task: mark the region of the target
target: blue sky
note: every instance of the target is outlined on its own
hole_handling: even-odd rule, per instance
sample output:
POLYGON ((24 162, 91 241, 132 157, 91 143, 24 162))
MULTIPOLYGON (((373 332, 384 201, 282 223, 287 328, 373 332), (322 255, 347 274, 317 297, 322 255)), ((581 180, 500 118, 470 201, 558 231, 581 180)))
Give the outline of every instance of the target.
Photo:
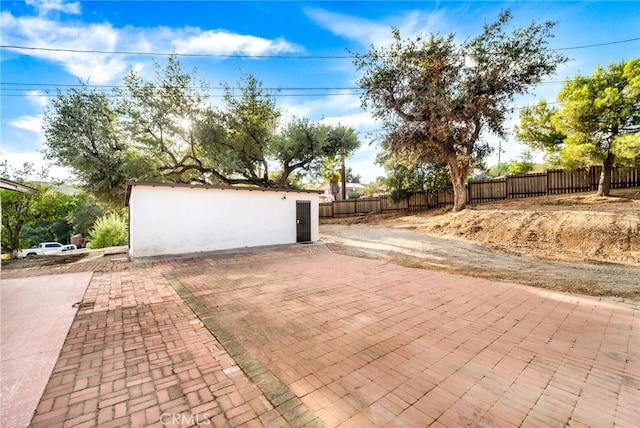
MULTIPOLYGON (((134 68, 144 76, 153 77, 153 61, 164 64, 166 57, 146 53, 202 54, 206 56, 180 58, 184 66, 197 68, 198 76, 215 87, 224 82, 234 85, 244 73, 252 73, 268 88, 283 88, 276 94, 277 104, 289 114, 351 126, 356 129, 363 145, 348 163, 367 183, 385 172, 373 163, 378 147, 375 137, 380 135, 380 125, 361 109, 355 83, 359 76, 346 50, 364 53, 371 44, 379 46, 389 43, 391 27, 397 27, 405 38, 428 32, 454 33, 459 41, 480 34, 484 23, 493 22, 502 9, 512 8, 514 25, 527 25, 532 21, 558 21, 550 47, 563 50, 572 60, 545 82, 514 101, 515 108, 534 103, 539 98, 554 100, 564 80, 579 73, 590 75, 598 64, 605 65, 640 56, 640 2, 582 1, 464 1, 396 1, 322 1, 310 2, 288 1, 199 1, 185 2, 163 1, 101 1, 73 2, 57 0, 29 0, 25 2, 1 1, 0 22, 1 111, 0 160, 7 159, 13 167, 28 161, 41 165, 44 139, 40 131, 43 111, 51 94, 82 79, 96 85, 121 85, 122 77, 134 68), (112 52, 136 52, 142 54, 122 55, 112 52)), ((493 146, 502 146, 501 161, 516 159, 526 148, 512 138, 500 142, 496 137, 487 137, 493 146)), ((57 177, 68 177, 68 171, 54 167, 51 171, 57 177)), ((496 165, 498 158, 497 152, 487 158, 487 165, 496 165)), ((211 101, 219 103, 221 91, 213 89, 211 101)), ((517 123, 517 112, 510 123, 511 127, 517 123)))

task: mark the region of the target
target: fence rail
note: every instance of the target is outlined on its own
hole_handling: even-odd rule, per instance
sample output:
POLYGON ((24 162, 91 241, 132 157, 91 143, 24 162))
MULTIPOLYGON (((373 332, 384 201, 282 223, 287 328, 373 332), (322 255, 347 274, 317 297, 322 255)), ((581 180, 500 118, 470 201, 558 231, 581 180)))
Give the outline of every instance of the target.
MULTIPOLYGON (((571 193, 588 191, 597 189, 600 178, 602 166, 593 166, 587 169, 568 171, 560 169, 550 170, 545 172, 511 176, 493 180, 468 183, 466 201, 471 204, 484 203, 499 200, 571 193)), ((320 218, 326 218, 398 211, 417 211, 441 207, 453 204, 453 192, 436 192, 434 193, 417 193, 397 203, 391 203, 389 196, 385 196, 321 203, 319 207, 320 218)), ((614 168, 611 175, 611 189, 617 188, 636 187, 640 186, 640 168, 614 168)))

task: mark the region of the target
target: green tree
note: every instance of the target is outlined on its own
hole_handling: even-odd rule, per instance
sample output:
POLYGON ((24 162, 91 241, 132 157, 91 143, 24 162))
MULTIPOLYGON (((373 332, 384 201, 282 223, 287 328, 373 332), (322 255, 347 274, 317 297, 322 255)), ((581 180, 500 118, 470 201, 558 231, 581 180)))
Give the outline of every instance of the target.
POLYGON ((372 196, 379 193, 383 193, 389 191, 387 186, 385 177, 377 177, 376 180, 365 185, 366 186, 362 189, 362 193, 366 196, 372 196))
POLYGON ((24 225, 21 232, 19 248, 30 248, 36 246, 39 242, 57 241, 51 230, 51 221, 39 220, 30 225, 24 225))
POLYGON ((508 172, 509 163, 505 162, 500 162, 500 163, 490 168, 489 173, 492 177, 501 177, 508 173, 509 171, 508 172))
POLYGON ((110 203, 112 208, 122 205, 125 180, 133 180, 230 185, 238 184, 265 187, 283 187, 292 182, 289 177, 298 171, 311 170, 327 154, 326 137, 321 126, 302 118, 294 118, 288 123, 280 123, 282 113, 276 105, 274 95, 263 88, 261 82, 250 74, 241 78, 236 89, 225 84, 224 106, 220 109, 213 108, 207 96, 209 85, 196 79, 196 70, 186 71, 175 57, 170 57, 165 67, 156 66, 155 80, 146 80, 134 71, 125 77, 123 86, 110 95, 84 85, 57 96, 45 112, 44 129, 47 140, 45 152, 49 158, 64 166, 71 167, 92 194, 110 203))
POLYGON ((420 162, 417 158, 399 154, 395 154, 387 150, 384 150, 377 155, 376 162, 385 168, 387 175, 384 181, 385 187, 388 189, 392 203, 398 202, 416 193, 426 192, 433 193, 451 190, 452 184, 445 164, 425 164, 420 162))
POLYGON ((526 174, 534 170, 535 164, 533 161, 533 156, 530 151, 526 151, 521 154, 520 160, 511 160, 507 166, 507 172, 511 174, 517 175, 526 174))
POLYGON ((348 183, 352 183, 361 184, 362 180, 362 176, 359 174, 355 174, 352 168, 347 166, 346 171, 346 180, 348 183))
POLYGON ((532 24, 525 28, 517 28, 508 34, 506 27, 511 18, 509 10, 501 13, 496 23, 484 25, 484 31, 478 37, 456 44, 454 35, 444 36, 434 34, 403 40, 398 29, 393 30, 394 41, 390 46, 383 48, 371 47, 368 53, 361 55, 355 54, 355 66, 364 73, 358 82, 363 90, 362 101, 364 106, 371 109, 375 117, 382 120, 386 131, 385 145, 396 153, 412 153, 418 156, 423 164, 447 163, 455 194, 454 210, 462 210, 466 204, 465 182, 471 171, 490 151, 490 146, 481 139, 485 132, 492 132, 501 137, 506 137, 505 122, 515 95, 526 92, 527 88, 554 72, 558 64, 567 61, 565 57, 547 48, 553 23, 532 24))
POLYGON ((184 70, 176 57, 170 56, 164 68, 155 63, 156 77, 154 81, 146 81, 136 71, 131 71, 124 79, 122 88, 116 89, 118 103, 116 107, 119 114, 120 131, 135 149, 135 159, 144 165, 143 171, 135 168, 127 170, 130 179, 141 179, 148 178, 159 181, 180 182, 208 182, 204 176, 212 171, 203 164, 201 159, 203 146, 197 136, 208 108, 206 95, 209 89, 206 83, 196 81, 195 70, 189 72, 184 70))
MULTIPOLYGON (((325 178, 329 178, 332 190, 337 187, 336 179, 341 179, 341 200, 347 200, 346 188, 347 178, 346 159, 350 157, 360 146, 360 142, 354 129, 340 125, 327 127, 327 144, 325 148, 325 178)), ((338 195, 336 191, 334 198, 338 195)))
POLYGON ((569 168, 577 168, 596 163, 603 166, 598 188, 598 196, 608 196, 610 191, 611 171, 614 165, 640 165, 640 83, 640 60, 632 59, 627 61, 612 64, 606 69, 599 65, 591 77, 586 77, 579 75, 566 83, 558 96, 559 108, 549 108, 543 100, 537 106, 522 110, 520 124, 516 130, 516 136, 531 147, 542 149, 552 156, 558 157, 562 166, 569 168))
POLYGON ((127 245, 128 239, 128 232, 127 221, 117 213, 110 213, 98 219, 89 233, 89 244, 90 248, 95 249, 104 248, 112 246, 118 246, 127 245))
POLYGON ((44 150, 45 156, 59 165, 71 168, 83 184, 84 189, 99 197, 107 203, 122 205, 124 198, 124 186, 132 161, 135 156, 121 131, 118 114, 109 95, 84 85, 78 88, 72 88, 65 94, 59 92, 44 112, 43 131, 47 140, 44 150))
POLYGON ((92 228, 97 219, 104 215, 104 210, 97 204, 95 198, 91 195, 86 193, 75 195, 77 201, 75 210, 69 213, 68 218, 69 222, 73 225, 73 234, 80 234, 85 237, 87 237, 90 229, 92 228))
POLYGON ((65 216, 70 207, 71 201, 69 197, 39 182, 28 181, 24 178, 33 174, 33 165, 25 164, 21 170, 15 170, 11 173, 8 169, 7 163, 3 162, 3 177, 8 177, 17 182, 38 190, 38 194, 32 195, 8 190, 0 189, 0 196, 2 203, 2 245, 4 250, 10 252, 12 258, 15 258, 20 248, 23 227, 34 225, 39 221, 55 221, 65 216))
POLYGON ((339 200, 340 191, 340 187, 339 183, 341 182, 340 165, 339 160, 334 156, 325 156, 321 172, 321 175, 324 180, 329 183, 330 192, 333 196, 333 200, 339 200))
POLYGON ((310 121, 306 118, 293 117, 273 139, 267 152, 271 154, 275 164, 279 165, 281 173, 277 182, 272 182, 269 186, 285 187, 289 176, 295 171, 305 170, 319 172, 321 168, 327 142, 326 130, 322 125, 310 121))
POLYGON ((555 123, 555 117, 559 111, 554 107, 549 106, 546 100, 539 100, 536 106, 526 107, 520 111, 520 125, 515 127, 516 136, 519 140, 524 142, 530 147, 534 149, 543 151, 547 154, 556 155, 560 150, 565 140, 566 136, 563 132, 559 131, 555 123))
POLYGON ((66 218, 61 218, 55 221, 47 220, 39 220, 32 225, 25 225, 22 230, 20 242, 20 248, 26 248, 36 246, 38 243, 52 241, 63 243, 69 243, 69 239, 72 233, 73 228, 66 218))

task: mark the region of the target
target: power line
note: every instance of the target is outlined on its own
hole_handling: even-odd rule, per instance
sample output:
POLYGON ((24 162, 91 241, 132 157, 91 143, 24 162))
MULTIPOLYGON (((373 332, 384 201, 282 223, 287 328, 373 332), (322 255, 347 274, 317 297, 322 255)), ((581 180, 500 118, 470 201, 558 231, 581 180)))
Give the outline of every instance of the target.
MULTIPOLYGON (((49 87, 59 88, 62 87, 72 88, 77 87, 84 87, 104 89, 126 88, 126 85, 109 85, 87 84, 77 83, 79 84, 42 83, 16 82, 0 82, 0 85, 11 86, 49 87)), ((350 87, 263 87, 261 89, 278 91, 283 90, 299 90, 303 91, 324 90, 362 90, 361 87, 354 86, 350 87)), ((572 79, 568 79, 566 80, 552 80, 539 82, 535 85, 548 85, 565 84, 572 79)), ((208 88, 212 90, 223 90, 227 88, 221 86, 209 86, 208 88)), ((187 89, 201 89, 198 87, 187 87, 187 89)), ((237 88, 233 87, 229 87, 229 89, 236 90, 237 88)))
POLYGON ((640 40, 640 37, 636 38, 634 38, 623 40, 618 41, 601 43, 597 44, 585 45, 572 47, 562 48, 549 49, 549 50, 556 51, 572 50, 581 49, 604 46, 616 44, 626 43, 640 40))
MULTIPOLYGON (((273 94, 274 97, 292 97, 337 96, 357 96, 357 93, 313 93, 311 94, 273 94)), ((0 94, 0 98, 5 97, 51 97, 51 95, 45 93, 31 94, 22 93, 10 94, 2 92, 0 94)), ((523 106, 509 108, 510 112, 514 112, 537 107, 534 105, 527 105, 523 106)), ((108 98, 126 98, 126 96, 122 96, 109 93, 103 93, 101 94, 108 98)), ((220 94, 218 95, 209 95, 210 98, 222 98, 225 96, 220 94)), ((546 105, 554 105, 561 104, 561 102, 552 102, 548 101, 546 105)))
POLYGON ((54 52, 79 53, 118 55, 149 56, 165 56, 188 57, 217 58, 230 59, 230 58, 265 59, 340 59, 353 58, 352 56, 338 55, 333 56, 299 55, 264 55, 230 54, 204 54, 153 52, 117 51, 93 50, 68 49, 64 48, 52 48, 14 45, 0 45, 0 48, 23 50, 54 52))
MULTIPOLYGON (((326 96, 356 96, 360 94, 356 93, 308 93, 306 94, 271 94, 271 96, 276 97, 303 97, 326 96)), ((51 94, 43 93, 32 94, 26 93, 5 93, 0 93, 0 97, 47 97, 56 96, 51 94)), ((113 95, 115 94, 107 93, 100 93, 108 98, 127 98, 127 96, 113 95)), ((209 94, 208 97, 213 98, 222 98, 226 95, 220 94, 209 94)))
MULTIPOLYGON (((201 57, 202 58, 215 58, 230 59, 235 58, 258 59, 353 59, 354 55, 259 55, 237 54, 211 54, 152 52, 134 51, 120 51, 90 50, 59 48, 53 48, 15 45, 0 45, 0 48, 20 50, 52 52, 81 53, 116 55, 151 56, 201 57)), ((562 51, 582 49, 627 43, 640 40, 640 37, 601 43, 561 48, 551 48, 546 50, 553 51, 562 51)))
MULTIPOLYGON (((29 90, 20 87, 30 87, 45 88, 44 91, 54 91, 61 88, 86 88, 97 89, 106 94, 109 89, 127 89, 126 85, 110 85, 84 84, 80 83, 76 84, 46 83, 26 82, 0 82, 4 87, 2 91, 24 92, 29 90)), ((354 91, 354 95, 360 94, 364 89, 356 86, 348 87, 319 87, 263 87, 260 89, 271 91, 354 91)), ((563 85, 571 81, 571 79, 563 80, 552 80, 540 82, 532 86, 549 85, 563 85)), ((221 86, 210 86, 206 89, 210 91, 220 91, 229 89, 233 92, 241 89, 231 86, 227 87, 221 86)), ((24 93, 23 96, 48 96, 48 94, 34 94, 24 93)), ((203 89, 199 87, 187 87, 184 89, 197 90, 203 89)), ((271 94, 275 96, 294 96, 291 94, 271 94)), ((321 95, 316 93, 307 93, 308 96, 321 95)), ((306 94, 299 94, 300 97, 306 94)), ((158 87, 152 86, 152 88, 160 88, 158 87)), ((1 94, 5 96, 11 94, 1 94)), ((347 96, 353 94, 343 94, 347 96)))
MULTIPOLYGON (((21 86, 54 87, 56 88, 61 87, 85 87, 103 89, 128 88, 126 85, 113 85, 81 84, 83 83, 75 84, 40 83, 14 82, 0 82, 0 85, 15 86, 21 86)), ((361 90, 361 87, 261 87, 261 89, 278 91, 281 90, 298 90, 303 91, 326 90, 361 90)), ((208 89, 213 90, 224 90, 228 87, 220 86, 209 86, 208 89)), ((199 87, 186 87, 186 89, 202 89, 199 87)), ((229 85, 228 89, 234 90, 239 89, 229 85)), ((7 89, 21 90, 25 90, 27 89, 9 88, 7 89)), ((151 86, 154 88, 161 88, 158 86, 151 86)))

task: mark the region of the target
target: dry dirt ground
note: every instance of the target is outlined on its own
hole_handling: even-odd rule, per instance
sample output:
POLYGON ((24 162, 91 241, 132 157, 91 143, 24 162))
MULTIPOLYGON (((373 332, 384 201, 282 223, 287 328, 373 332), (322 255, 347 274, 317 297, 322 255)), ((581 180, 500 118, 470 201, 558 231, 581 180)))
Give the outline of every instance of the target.
POLYGON ((385 214, 321 220, 321 239, 329 244, 334 251, 356 256, 382 258, 406 266, 440 270, 597 296, 611 296, 640 302, 640 188, 612 190, 610 197, 598 197, 593 192, 510 200, 469 206, 466 210, 456 213, 439 210, 407 214, 385 214))

